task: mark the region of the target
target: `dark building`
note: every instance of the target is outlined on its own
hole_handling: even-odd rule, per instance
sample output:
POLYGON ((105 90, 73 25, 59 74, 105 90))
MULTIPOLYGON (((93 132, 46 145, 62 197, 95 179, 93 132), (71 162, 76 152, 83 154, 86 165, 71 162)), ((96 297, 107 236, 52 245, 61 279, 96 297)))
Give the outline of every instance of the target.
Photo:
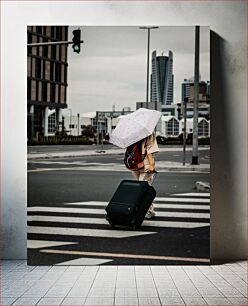
POLYGON ((168 56, 160 55, 162 56, 157 56, 156 50, 152 52, 152 63, 151 86, 151 92, 150 96, 151 102, 157 103, 161 102, 162 106, 165 105, 169 105, 173 104, 174 79, 173 70, 173 54, 170 50, 168 56))
MULTIPOLYGON (((67 85, 67 71, 68 67, 67 56, 67 45, 50 45, 46 46, 28 47, 27 52, 27 102, 28 124, 28 141, 39 135, 47 136, 55 131, 48 130, 50 126, 55 126, 49 124, 49 115, 50 111, 55 111, 56 130, 58 130, 61 117, 61 108, 67 108, 66 99, 67 85)), ((68 41, 68 26, 27 26, 27 34, 28 44, 62 41, 68 41)))

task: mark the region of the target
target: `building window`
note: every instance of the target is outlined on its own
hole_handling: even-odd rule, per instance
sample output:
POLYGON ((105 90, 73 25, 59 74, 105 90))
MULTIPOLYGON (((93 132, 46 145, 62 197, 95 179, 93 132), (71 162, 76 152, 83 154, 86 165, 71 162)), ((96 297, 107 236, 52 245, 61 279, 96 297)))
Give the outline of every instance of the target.
POLYGON ((63 64, 62 63, 60 67, 61 69, 61 73, 60 74, 61 78, 61 82, 64 83, 65 79, 64 80, 65 74, 65 65, 63 64))
POLYGON ((75 127, 75 125, 73 124, 69 124, 69 128, 72 129, 76 128, 75 127))
POLYGON ((51 83, 51 87, 49 88, 51 88, 50 95, 50 101, 54 103, 55 101, 55 84, 51 83))
POLYGON ((55 36, 55 27, 53 26, 51 26, 51 37, 54 38, 55 36))
POLYGON ((36 32, 40 34, 42 34, 42 26, 36 26, 36 32))
POLYGON ((208 122, 207 122, 204 120, 202 120, 198 125, 198 136, 208 136, 209 132, 209 126, 208 122))
MULTIPOLYGON (((48 58, 48 46, 44 46, 42 47, 43 53, 43 57, 48 58)), ((46 38, 43 39, 44 42, 48 42, 48 39, 46 38)))
POLYGON ((43 82, 42 87, 42 100, 43 102, 47 102, 47 83, 45 82, 43 82))
POLYGON ((55 81, 57 82, 61 82, 61 64, 57 63, 55 63, 55 81))
POLYGON ((179 122, 175 119, 173 118, 166 123, 166 127, 167 135, 169 135, 174 136, 179 135, 179 122))
POLYGON ((56 129, 56 113, 51 114, 48 118, 48 133, 55 133, 56 129))
POLYGON ((54 81, 54 67, 55 63, 51 62, 50 63, 50 80, 53 81, 54 81))
POLYGON ((51 48, 51 59, 54 59, 55 61, 56 57, 56 45, 52 45, 51 48))
POLYGON ((35 77, 37 78, 41 78, 41 59, 37 58, 36 60, 36 64, 35 69, 36 67, 35 72, 35 77))

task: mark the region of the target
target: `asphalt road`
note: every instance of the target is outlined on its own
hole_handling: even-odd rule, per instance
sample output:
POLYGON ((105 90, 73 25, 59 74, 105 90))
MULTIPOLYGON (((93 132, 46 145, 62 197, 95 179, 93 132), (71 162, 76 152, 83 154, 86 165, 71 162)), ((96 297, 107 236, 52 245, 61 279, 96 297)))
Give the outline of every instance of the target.
MULTIPOLYGON (((119 264, 138 265, 157 264, 208 264, 209 252, 209 196, 196 192, 193 188, 196 181, 209 181, 209 173, 164 172, 159 173, 154 184, 157 194, 155 205, 157 214, 154 219, 145 221, 139 231, 132 231, 128 228, 119 228, 112 230, 105 219, 105 207, 122 179, 131 179, 129 171, 106 171, 103 166, 100 171, 85 170, 77 163, 108 162, 113 161, 113 156, 102 156, 101 158, 97 157, 58 159, 48 159, 29 163, 28 184, 28 263, 35 265, 60 264, 75 264, 79 262, 86 265, 95 264, 111 265, 119 264), (183 193, 193 193, 187 196, 183 193)), ((116 164, 122 162, 119 156, 114 156, 116 164)), ((159 153, 158 158, 164 158, 159 153)), ((207 150, 205 156, 209 156, 207 150)))
MULTIPOLYGON (((108 201, 117 187, 120 181, 124 179, 132 179, 130 172, 91 171, 77 170, 57 170, 55 171, 50 171, 32 172, 28 174, 28 206, 39 205, 52 205, 55 203, 63 203, 81 201, 108 201)), ((202 181, 209 182, 209 174, 205 173, 197 173, 169 172, 167 173, 159 173, 156 178, 154 185, 158 196, 163 197, 175 193, 193 192, 195 183, 197 181, 202 181)))
MULTIPOLYGON (((78 145, 69 145, 65 146, 60 145, 56 146, 28 146, 28 153, 40 153, 73 152, 77 152, 86 150, 90 150, 97 151, 102 149, 102 146, 86 145, 82 146, 78 145)), ((171 149, 175 148, 176 149, 180 148, 180 151, 163 152, 159 152, 159 154, 156 154, 156 160, 160 161, 162 160, 179 162, 183 162, 183 150, 182 146, 176 145, 172 146, 166 145, 168 146, 159 145, 159 148, 167 148, 171 149)), ((205 147, 201 146, 201 148, 198 152, 199 163, 206 164, 210 162, 210 152, 209 147, 206 147, 206 151, 201 149, 205 147)), ((113 156, 107 156, 88 156, 85 161, 95 161, 110 162, 113 160, 113 156)), ((192 156, 192 144, 191 146, 187 146, 186 151, 186 162, 191 164, 192 156)), ((116 147, 112 145, 104 145, 103 150, 107 151, 116 147)), ((74 161, 81 159, 74 159, 74 161)))

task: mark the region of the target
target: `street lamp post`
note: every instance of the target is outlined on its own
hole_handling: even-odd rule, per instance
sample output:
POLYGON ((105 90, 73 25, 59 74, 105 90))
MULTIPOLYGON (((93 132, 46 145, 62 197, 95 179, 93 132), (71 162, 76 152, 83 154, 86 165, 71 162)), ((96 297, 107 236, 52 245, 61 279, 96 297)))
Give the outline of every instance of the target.
POLYGON ((146 107, 148 110, 149 106, 148 108, 149 92, 149 62, 150 58, 149 60, 150 50, 150 30, 152 29, 156 29, 160 27, 154 26, 143 26, 138 28, 148 30, 148 38, 147 55, 147 76, 146 93, 146 107))
POLYGON ((78 120, 78 137, 79 135, 79 124, 80 114, 78 112, 77 116, 78 120))
POLYGON ((188 99, 186 96, 183 102, 183 107, 184 105, 183 112, 184 123, 183 138, 183 165, 185 165, 186 157, 186 139, 187 133, 186 129, 187 119, 187 105, 188 99))
POLYGON ((195 57, 194 86, 194 107, 193 128, 193 146, 192 161, 192 165, 196 165, 199 164, 198 161, 198 114, 199 94, 199 63, 200 53, 199 55, 200 49, 200 26, 195 26, 195 57))

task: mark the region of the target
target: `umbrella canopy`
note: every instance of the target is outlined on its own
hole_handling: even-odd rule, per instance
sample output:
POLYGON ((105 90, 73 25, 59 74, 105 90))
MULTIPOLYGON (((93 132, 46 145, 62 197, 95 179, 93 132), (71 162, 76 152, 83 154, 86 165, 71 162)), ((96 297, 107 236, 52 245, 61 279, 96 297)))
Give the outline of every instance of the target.
POLYGON ((134 143, 152 134, 158 121, 162 115, 160 111, 145 109, 146 108, 141 108, 136 111, 130 114, 120 117, 116 127, 110 137, 109 142, 118 146, 122 148, 125 148, 134 143))

